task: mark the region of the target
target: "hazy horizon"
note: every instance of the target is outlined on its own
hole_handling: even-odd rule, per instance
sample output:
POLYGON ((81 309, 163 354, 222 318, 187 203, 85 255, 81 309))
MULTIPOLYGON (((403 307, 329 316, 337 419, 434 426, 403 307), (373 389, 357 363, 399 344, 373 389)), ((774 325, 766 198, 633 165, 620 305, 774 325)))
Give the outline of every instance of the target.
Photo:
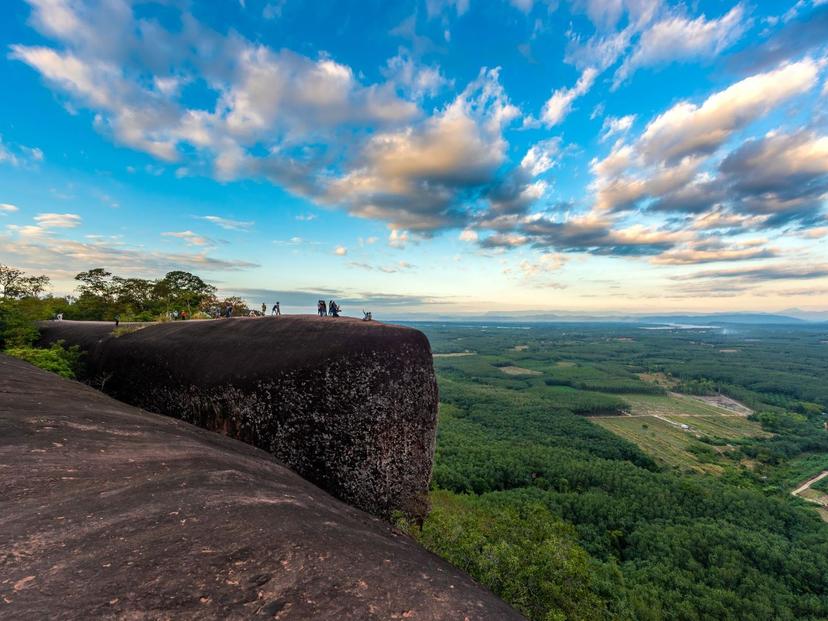
POLYGON ((159 277, 173 268, 193 271, 225 293, 242 295, 253 305, 281 301, 287 311, 318 296, 345 300, 345 312, 455 314, 534 311, 548 313, 828 312, 828 0, 793 0, 776 3, 651 0, 410 0, 398 3, 277 0, 230 0, 220 3, 54 0, 9 0, 0 27, 0 72, 5 86, 0 111, 0 263, 51 276, 54 294, 72 292, 75 273, 99 266, 123 276, 159 277))

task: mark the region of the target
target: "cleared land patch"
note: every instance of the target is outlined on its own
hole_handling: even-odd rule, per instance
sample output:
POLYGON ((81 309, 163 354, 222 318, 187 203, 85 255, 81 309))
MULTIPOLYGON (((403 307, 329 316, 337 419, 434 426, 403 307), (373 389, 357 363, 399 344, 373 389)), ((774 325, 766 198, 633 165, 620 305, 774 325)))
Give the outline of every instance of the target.
POLYGON ((751 409, 735 400, 723 395, 716 395, 712 396, 691 396, 690 398, 702 401, 709 404, 714 405, 737 414, 748 416, 754 412, 751 409))
POLYGON ((476 352, 452 352, 450 353, 435 353, 431 355, 435 358, 441 358, 462 357, 471 356, 476 355, 476 352))
POLYGON ((657 372, 655 373, 639 373, 638 376, 642 381, 654 384, 667 389, 672 389, 680 383, 675 379, 663 373, 657 372))
POLYGON ((504 366, 499 368, 502 372, 508 375, 520 375, 537 376, 542 375, 542 372, 521 367, 515 366, 504 366))
POLYGON ((714 438, 726 441, 747 437, 764 437, 771 435, 762 430, 760 425, 744 416, 710 403, 675 393, 667 395, 624 395, 623 399, 629 404, 628 415, 609 417, 591 417, 592 421, 636 444, 662 465, 703 472, 720 473, 723 469, 714 461, 729 450, 728 446, 712 446, 700 441, 704 437, 714 438))

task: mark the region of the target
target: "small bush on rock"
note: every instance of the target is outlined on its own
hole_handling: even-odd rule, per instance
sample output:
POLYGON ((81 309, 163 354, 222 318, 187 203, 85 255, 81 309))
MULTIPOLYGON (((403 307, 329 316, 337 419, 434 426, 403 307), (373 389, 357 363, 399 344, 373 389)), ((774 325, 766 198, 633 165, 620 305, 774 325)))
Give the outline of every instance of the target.
POLYGON ((42 369, 55 373, 65 378, 75 379, 82 353, 78 346, 64 347, 63 341, 52 344, 49 349, 37 349, 30 347, 17 347, 6 349, 4 353, 23 360, 42 369))

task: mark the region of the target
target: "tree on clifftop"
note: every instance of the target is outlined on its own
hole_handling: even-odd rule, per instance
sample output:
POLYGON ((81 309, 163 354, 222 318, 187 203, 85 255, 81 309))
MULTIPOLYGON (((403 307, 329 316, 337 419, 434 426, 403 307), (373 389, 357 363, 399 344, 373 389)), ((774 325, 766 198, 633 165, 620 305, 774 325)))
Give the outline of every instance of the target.
POLYGON ((39 298, 51 281, 46 275, 28 276, 21 270, 0 264, 0 349, 11 346, 25 346, 34 341, 38 334, 34 324, 35 320, 48 318, 54 311, 53 306, 64 301, 48 297, 44 299, 39 298))
POLYGON ((189 315, 192 315, 193 308, 198 308, 203 300, 215 294, 216 288, 204 282, 200 277, 185 271, 170 271, 156 286, 156 292, 159 297, 165 300, 168 308, 177 308, 186 307, 189 315))
POLYGON ((157 284, 155 281, 139 278, 123 278, 116 275, 113 279, 113 283, 118 304, 130 310, 136 315, 155 312, 156 315, 159 311, 158 307, 158 300, 155 291, 157 284))
POLYGON ((87 320, 98 320, 111 319, 115 313, 114 305, 116 288, 112 278, 112 273, 102 268, 96 268, 77 274, 74 279, 81 283, 78 287, 79 297, 71 312, 72 318, 87 320))
POLYGON ((75 280, 82 282, 78 287, 81 297, 85 294, 104 299, 106 301, 112 301, 114 290, 112 279, 112 274, 103 268, 95 268, 86 272, 81 272, 75 276, 75 280))
POLYGON ((36 297, 44 293, 50 282, 49 277, 44 275, 36 276, 26 276, 24 272, 18 269, 0 264, 0 296, 4 299, 18 299, 26 297, 36 297))

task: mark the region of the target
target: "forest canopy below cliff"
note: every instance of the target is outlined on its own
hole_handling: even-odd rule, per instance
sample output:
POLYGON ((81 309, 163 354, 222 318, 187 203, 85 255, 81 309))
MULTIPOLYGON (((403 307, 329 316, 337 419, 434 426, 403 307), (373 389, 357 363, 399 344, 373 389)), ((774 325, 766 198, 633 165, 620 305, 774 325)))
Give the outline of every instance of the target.
POLYGON ((823 619, 828 617, 828 524, 820 521, 818 505, 793 498, 790 492, 806 478, 828 468, 828 384, 828 329, 824 326, 735 326, 691 330, 627 324, 417 324, 431 339, 442 397, 430 516, 417 536, 424 545, 460 566, 534 620, 567 619, 693 620, 712 619, 823 619))

